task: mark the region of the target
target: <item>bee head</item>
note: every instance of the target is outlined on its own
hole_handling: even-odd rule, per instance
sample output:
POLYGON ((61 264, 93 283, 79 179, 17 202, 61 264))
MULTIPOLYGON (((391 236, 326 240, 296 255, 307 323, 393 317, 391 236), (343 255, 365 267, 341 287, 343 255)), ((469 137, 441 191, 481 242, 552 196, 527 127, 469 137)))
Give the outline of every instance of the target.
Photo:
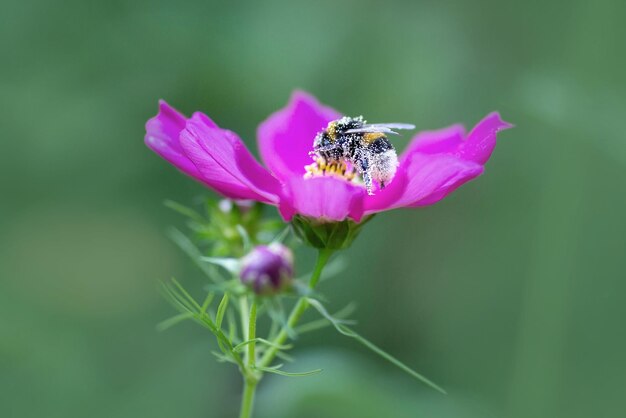
POLYGON ((327 130, 329 133, 331 132, 336 136, 343 134, 348 130, 360 128, 365 122, 363 116, 353 117, 344 116, 340 119, 333 121, 328 124, 327 130))

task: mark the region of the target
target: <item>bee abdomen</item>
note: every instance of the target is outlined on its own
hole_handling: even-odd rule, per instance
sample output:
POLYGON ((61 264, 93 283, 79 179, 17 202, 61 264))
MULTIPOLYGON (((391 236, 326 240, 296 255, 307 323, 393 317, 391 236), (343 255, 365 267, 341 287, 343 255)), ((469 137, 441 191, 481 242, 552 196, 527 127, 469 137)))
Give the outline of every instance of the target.
POLYGON ((371 153, 371 177, 375 180, 384 188, 384 185, 389 184, 394 177, 396 173, 398 165, 398 160, 395 148, 391 147, 383 151, 371 153))

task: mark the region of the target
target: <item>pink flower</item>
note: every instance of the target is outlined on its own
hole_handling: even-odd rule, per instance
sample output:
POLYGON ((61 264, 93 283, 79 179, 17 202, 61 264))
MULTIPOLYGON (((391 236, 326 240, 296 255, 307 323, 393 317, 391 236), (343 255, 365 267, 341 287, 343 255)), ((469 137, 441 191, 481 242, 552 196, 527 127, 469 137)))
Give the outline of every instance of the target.
POLYGON ((258 127, 258 140, 261 157, 267 168, 258 163, 235 132, 221 128, 206 115, 198 112, 188 119, 162 100, 159 105, 159 113, 146 123, 146 145, 183 172, 224 196, 235 199, 251 199, 277 206, 284 219, 289 222, 295 214, 327 221, 341 221, 348 218, 358 222, 366 215, 401 207, 416 207, 434 204, 468 181, 480 175, 496 144, 497 131, 513 126, 502 120, 497 112, 489 114, 467 134, 462 126, 456 125, 440 130, 422 132, 416 135, 399 158, 399 165, 393 181, 383 190, 377 190, 375 195, 368 195, 363 185, 335 176, 305 178, 305 166, 312 163, 310 155, 315 135, 331 121, 340 118, 342 114, 321 104, 309 94, 297 90, 292 96, 287 106, 270 116, 258 127))

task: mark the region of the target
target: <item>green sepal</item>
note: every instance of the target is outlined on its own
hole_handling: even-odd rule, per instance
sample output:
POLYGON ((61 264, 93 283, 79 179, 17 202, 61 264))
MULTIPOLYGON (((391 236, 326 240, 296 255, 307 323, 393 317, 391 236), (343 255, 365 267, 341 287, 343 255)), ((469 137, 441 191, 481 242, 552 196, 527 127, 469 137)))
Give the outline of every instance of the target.
POLYGON ((372 219, 374 215, 370 215, 366 217, 359 223, 349 219, 341 221, 329 222, 297 215, 290 221, 296 234, 304 243, 318 249, 327 249, 336 250, 345 249, 349 247, 360 232, 363 226, 372 219))

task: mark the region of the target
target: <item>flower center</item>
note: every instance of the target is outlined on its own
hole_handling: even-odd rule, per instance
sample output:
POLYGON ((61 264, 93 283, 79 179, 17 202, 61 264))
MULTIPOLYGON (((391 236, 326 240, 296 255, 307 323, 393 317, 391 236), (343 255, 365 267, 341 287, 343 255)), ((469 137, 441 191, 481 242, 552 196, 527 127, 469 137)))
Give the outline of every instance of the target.
POLYGON ((328 161, 319 155, 312 164, 305 166, 305 173, 304 178, 310 178, 326 176, 333 176, 350 182, 358 180, 357 172, 350 164, 350 166, 344 161, 328 161))

